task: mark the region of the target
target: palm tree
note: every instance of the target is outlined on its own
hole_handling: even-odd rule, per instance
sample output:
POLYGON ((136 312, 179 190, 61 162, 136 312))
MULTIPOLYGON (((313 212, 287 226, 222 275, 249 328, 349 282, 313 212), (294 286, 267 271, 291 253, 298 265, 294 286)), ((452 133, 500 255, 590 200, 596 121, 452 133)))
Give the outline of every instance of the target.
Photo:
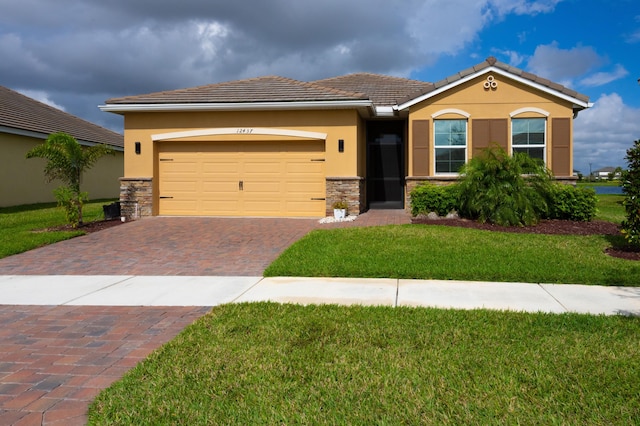
POLYGON ((48 160, 43 172, 48 182, 55 180, 61 180, 64 185, 53 192, 59 204, 66 208, 68 222, 75 226, 82 225, 82 207, 87 198, 87 193, 82 193, 80 189, 81 178, 84 171, 88 170, 96 163, 98 159, 107 154, 114 155, 116 151, 105 145, 96 145, 88 147, 83 147, 70 135, 63 132, 50 134, 44 143, 33 148, 26 154, 26 158, 42 158, 48 160))

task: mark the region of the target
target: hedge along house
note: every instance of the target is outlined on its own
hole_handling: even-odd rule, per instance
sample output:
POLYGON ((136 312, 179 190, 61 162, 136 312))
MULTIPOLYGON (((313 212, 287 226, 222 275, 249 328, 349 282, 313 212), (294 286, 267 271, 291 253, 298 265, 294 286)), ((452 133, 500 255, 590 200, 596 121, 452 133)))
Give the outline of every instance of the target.
POLYGON ((60 180, 46 183, 44 172, 46 160, 38 158, 26 159, 26 153, 36 146, 42 144, 51 133, 62 132, 70 134, 83 146, 105 144, 114 149, 116 155, 103 157, 89 170, 82 175, 81 189, 88 192, 91 199, 116 198, 119 194, 119 180, 124 170, 124 139, 122 135, 40 102, 0 85, 0 207, 56 201, 52 191, 60 185, 60 180))
POLYGON ((347 200, 352 215, 372 208, 408 208, 410 190, 422 181, 444 183, 456 179, 460 167, 482 149, 496 143, 511 152, 525 152, 544 161, 559 180, 573 181, 573 120, 580 111, 591 106, 588 98, 570 89, 491 59, 435 84, 367 73, 349 75, 306 83, 280 77, 264 77, 108 100, 101 110, 125 115, 125 173, 121 181, 121 200, 124 216, 177 215, 321 217, 331 210, 334 201, 347 200))

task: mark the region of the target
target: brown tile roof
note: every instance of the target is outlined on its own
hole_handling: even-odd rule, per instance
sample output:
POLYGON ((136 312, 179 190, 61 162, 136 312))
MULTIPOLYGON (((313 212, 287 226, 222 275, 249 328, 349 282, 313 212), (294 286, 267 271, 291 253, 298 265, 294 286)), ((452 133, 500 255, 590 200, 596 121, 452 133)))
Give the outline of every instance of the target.
POLYGON ((348 75, 314 81, 313 84, 331 88, 367 94, 374 105, 381 106, 388 106, 397 104, 398 100, 405 98, 413 93, 420 92, 427 89, 432 85, 426 82, 370 73, 356 73, 348 75))
POLYGON ((277 76, 260 77, 163 92, 109 99, 105 104, 182 104, 288 102, 369 100, 376 106, 389 106, 400 105, 420 97, 492 66, 535 83, 539 84, 587 103, 589 98, 563 86, 498 61, 493 57, 489 57, 484 62, 455 74, 435 83, 431 83, 370 73, 358 73, 314 81, 309 83, 277 76))
POLYGON ((313 84, 276 76, 266 76, 183 89, 110 99, 105 102, 109 104, 146 104, 199 103, 249 103, 274 102, 334 101, 367 100, 367 95, 313 84))
POLYGON ((481 71, 492 66, 522 78, 546 87, 558 92, 577 99, 584 102, 589 102, 589 97, 566 87, 520 69, 501 62, 497 61, 495 57, 490 57, 481 63, 471 68, 461 71, 433 84, 421 91, 410 94, 398 102, 400 104, 405 103, 462 79, 470 75, 481 71))
POLYGON ((46 135, 57 132, 66 132, 78 140, 94 143, 102 143, 120 147, 124 147, 124 137, 117 133, 45 104, 0 85, 0 133, 2 127, 14 129, 18 131, 27 131, 39 133, 46 135))

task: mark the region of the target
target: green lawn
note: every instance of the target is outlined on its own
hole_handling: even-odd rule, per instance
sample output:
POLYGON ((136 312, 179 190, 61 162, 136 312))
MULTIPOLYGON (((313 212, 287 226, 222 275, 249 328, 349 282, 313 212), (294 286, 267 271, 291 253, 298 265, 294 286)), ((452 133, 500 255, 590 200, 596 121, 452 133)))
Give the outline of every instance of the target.
POLYGON ((160 424, 204 425, 209 424, 394 424, 583 424, 622 425, 637 424, 640 417, 640 369, 640 318, 592 316, 573 314, 533 314, 486 311, 460 311, 412 308, 303 306, 260 303, 218 306, 103 392, 92 403, 89 413, 89 424, 155 425, 160 424))
POLYGON ((625 218, 625 212, 622 203, 624 199, 624 195, 608 195, 602 194, 597 196, 598 198, 598 213, 595 220, 604 220, 620 224, 625 218))
MULTIPOLYGON (((0 208, 0 258, 27 251, 45 245, 50 244, 84 234, 81 230, 68 231, 42 232, 44 229, 66 224, 66 220, 63 208, 56 207, 56 203, 25 205, 13 207, 0 208)), ((103 219, 102 205, 110 203, 114 200, 95 200, 84 205, 84 223, 96 220, 103 219)))
POLYGON ((618 259, 606 255, 603 250, 611 244, 605 236, 560 236, 510 233, 428 225, 393 226, 316 230, 310 233, 283 252, 265 271, 265 276, 373 277, 544 283, 570 283, 634 286, 639 284, 640 262, 618 259))
MULTIPOLYGON (((428 225, 404 225, 379 227, 315 230, 291 246, 265 270, 265 276, 374 277, 517 282, 636 286, 640 285, 640 262, 612 258, 603 252, 606 248, 623 242, 622 237, 587 236, 561 236, 507 233, 428 225)), ((598 195, 598 219, 619 223, 625 218, 621 195, 598 195)))

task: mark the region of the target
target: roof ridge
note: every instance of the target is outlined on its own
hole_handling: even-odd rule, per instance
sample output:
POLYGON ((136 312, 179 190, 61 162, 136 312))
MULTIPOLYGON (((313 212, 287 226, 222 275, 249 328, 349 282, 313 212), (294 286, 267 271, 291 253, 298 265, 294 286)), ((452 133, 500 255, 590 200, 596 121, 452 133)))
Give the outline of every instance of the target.
POLYGON ((446 77, 421 91, 418 91, 407 96, 398 103, 403 104, 435 90, 453 83, 473 74, 479 73, 483 70, 492 67, 500 69, 510 74, 524 79, 534 83, 542 85, 557 92, 574 98, 584 102, 589 102, 589 97, 569 88, 518 68, 499 61, 494 56, 490 56, 482 62, 471 67, 446 77))
POLYGON ((0 121, 0 125, 20 130, 27 130, 39 133, 49 134, 61 131, 71 134, 75 138, 82 141, 97 143, 105 143, 117 146, 123 146, 123 136, 116 132, 72 114, 68 112, 37 100, 15 90, 0 85, 0 121), (24 111, 37 112, 36 117, 23 117, 24 111), (91 134, 96 135, 91 138, 91 134), (115 139, 119 139, 116 143, 115 139))
POLYGON ((428 84, 430 83, 422 80, 412 79, 404 77, 400 77, 382 74, 369 72, 355 72, 347 74, 344 75, 331 77, 323 79, 313 81, 313 83, 325 82, 342 79, 349 77, 360 76, 370 76, 384 79, 400 81, 404 81, 414 83, 419 83, 428 84))
POLYGON ((111 130, 72 114, 59 108, 54 107, 46 103, 37 100, 15 90, 0 85, 0 88, 12 93, 15 96, 23 97, 26 102, 30 102, 37 103, 40 107, 48 110, 53 113, 59 114, 63 114, 70 118, 74 120, 79 120, 86 124, 114 134, 121 136, 120 134, 111 130))

